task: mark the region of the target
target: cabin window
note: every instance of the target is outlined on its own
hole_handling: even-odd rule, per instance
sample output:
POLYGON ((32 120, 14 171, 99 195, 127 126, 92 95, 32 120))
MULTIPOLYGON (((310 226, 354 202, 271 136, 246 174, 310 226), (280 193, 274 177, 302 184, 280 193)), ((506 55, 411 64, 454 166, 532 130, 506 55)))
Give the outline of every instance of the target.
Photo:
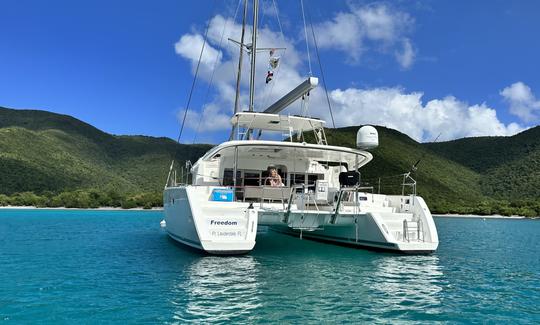
MULTIPOLYGON (((308 186, 314 186, 317 180, 319 179, 319 175, 309 174, 307 175, 308 179, 308 183, 307 181, 308 186)), ((321 178, 322 180, 322 177, 321 178)))
POLYGON ((261 174, 259 171, 244 171, 244 186, 260 186, 261 182, 260 180, 261 174))
MULTIPOLYGON (((233 170, 231 169, 226 169, 224 170, 223 181, 223 186, 232 186, 234 185, 233 176, 233 170)), ((242 171, 237 170, 236 181, 237 186, 241 186, 242 185, 241 172, 242 171)))
POLYGON ((291 174, 290 181, 290 185, 294 185, 305 184, 305 174, 291 174))

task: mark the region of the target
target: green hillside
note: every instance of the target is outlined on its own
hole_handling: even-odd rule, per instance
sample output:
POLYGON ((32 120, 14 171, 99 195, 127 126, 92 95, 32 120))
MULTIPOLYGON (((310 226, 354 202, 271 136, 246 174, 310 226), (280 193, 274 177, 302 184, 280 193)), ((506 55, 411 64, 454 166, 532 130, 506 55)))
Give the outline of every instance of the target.
POLYGON ((437 154, 482 174, 480 182, 480 188, 483 194, 494 198, 514 200, 523 199, 540 200, 540 125, 510 137, 488 137, 466 138, 447 142, 423 144, 437 154))
MULTIPOLYGON (((395 130, 378 126, 379 140, 379 147, 371 151, 374 157, 373 161, 362 169, 362 179, 377 187, 381 178, 381 192, 388 193, 401 193, 402 174, 409 171, 416 162, 421 159, 417 170, 410 175, 417 181, 417 192, 427 200, 438 211, 447 210, 451 206, 470 206, 479 201, 486 199, 480 192, 480 175, 472 170, 438 155, 409 137, 395 130)), ((359 127, 349 127, 326 131, 329 144, 338 145, 344 145, 352 148, 356 146, 356 133, 359 127)))
POLYGON ((113 190, 119 193, 133 193, 158 191, 163 187, 170 162, 174 155, 181 162, 187 159, 195 160, 209 149, 209 145, 180 145, 168 138, 158 138, 143 136, 114 136, 103 132, 83 122, 69 116, 34 110, 15 110, 0 107, 0 193, 7 194, 29 191, 37 193, 70 191, 81 189, 113 190))
MULTIPOLYGON (((139 206, 157 206, 161 204, 161 193, 172 157, 181 164, 186 160, 195 161, 209 149, 209 145, 181 145, 170 139, 141 136, 117 136, 108 134, 72 117, 38 110, 15 110, 0 107, 0 204, 87 207, 108 205, 128 207, 139 206)), ((424 197, 434 212, 449 213, 521 214, 535 216, 540 214, 540 126, 511 137, 489 137, 469 138, 446 142, 422 144, 397 131, 383 127, 378 127, 380 146, 371 151, 375 159, 361 170, 364 184, 380 187, 382 193, 401 193, 402 176, 421 158, 418 169, 411 174, 418 183, 417 192, 424 197)), ((356 133, 359 126, 326 130, 329 144, 355 147, 356 133)))

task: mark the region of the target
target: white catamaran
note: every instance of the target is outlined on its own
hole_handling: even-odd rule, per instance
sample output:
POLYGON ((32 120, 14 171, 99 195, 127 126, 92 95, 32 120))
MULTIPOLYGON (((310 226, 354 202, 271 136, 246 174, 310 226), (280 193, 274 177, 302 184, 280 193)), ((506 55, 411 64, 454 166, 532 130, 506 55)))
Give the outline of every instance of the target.
MULTIPOLYGON (((373 188, 362 184, 360 180, 360 169, 374 158, 367 150, 378 146, 378 135, 375 127, 363 126, 357 133, 357 149, 328 145, 322 120, 305 116, 279 115, 280 112, 298 99, 305 100, 310 91, 318 85, 318 78, 311 77, 263 111, 254 111, 254 91, 258 9, 258 0, 253 0, 253 27, 251 44, 244 44, 244 28, 241 37, 235 113, 231 118, 232 132, 230 140, 214 147, 189 168, 189 175, 179 183, 172 163, 164 191, 165 228, 170 237, 181 243, 212 254, 240 254, 248 252, 255 248, 258 226, 266 226, 273 231, 336 244, 409 253, 427 253, 435 251, 438 245, 438 234, 430 211, 423 199, 416 194, 416 183, 409 173, 403 174, 402 195, 375 194, 373 188), (249 111, 239 111, 238 97, 243 50, 251 55, 249 111), (261 133, 277 133, 283 135, 284 141, 260 140, 261 133), (303 136, 309 133, 312 140, 309 144, 303 136)), ((244 27, 248 0, 244 0, 244 27)))

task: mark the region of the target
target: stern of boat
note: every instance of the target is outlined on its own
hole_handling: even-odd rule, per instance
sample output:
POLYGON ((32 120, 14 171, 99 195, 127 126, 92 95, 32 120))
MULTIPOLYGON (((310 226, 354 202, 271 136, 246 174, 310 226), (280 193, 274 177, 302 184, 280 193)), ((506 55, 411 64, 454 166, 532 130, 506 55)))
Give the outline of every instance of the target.
POLYGON ((212 186, 188 186, 167 187, 164 192, 164 209, 167 232, 171 238, 181 243, 208 253, 220 255, 241 254, 249 252, 254 248, 257 231, 257 213, 246 204, 241 202, 235 202, 229 199, 227 190, 212 186))

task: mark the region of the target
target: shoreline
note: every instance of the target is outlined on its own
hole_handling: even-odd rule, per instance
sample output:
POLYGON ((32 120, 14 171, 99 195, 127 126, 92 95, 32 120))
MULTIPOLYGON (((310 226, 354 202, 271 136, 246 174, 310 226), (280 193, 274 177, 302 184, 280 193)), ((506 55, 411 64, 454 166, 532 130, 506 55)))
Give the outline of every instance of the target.
POLYGON ((5 210, 10 209, 27 210, 84 210, 107 211, 163 211, 163 208, 159 208, 155 207, 150 209, 141 208, 141 207, 126 209, 119 207, 109 207, 87 208, 78 208, 56 207, 46 207, 24 206, 0 206, 0 210, 5 209, 5 210))
POLYGON ((484 219, 514 219, 518 220, 523 219, 531 219, 524 216, 512 215, 513 216, 493 215, 470 215, 466 214, 462 215, 458 214, 432 214, 433 217, 437 217, 438 218, 442 217, 451 218, 457 218, 484 219))

